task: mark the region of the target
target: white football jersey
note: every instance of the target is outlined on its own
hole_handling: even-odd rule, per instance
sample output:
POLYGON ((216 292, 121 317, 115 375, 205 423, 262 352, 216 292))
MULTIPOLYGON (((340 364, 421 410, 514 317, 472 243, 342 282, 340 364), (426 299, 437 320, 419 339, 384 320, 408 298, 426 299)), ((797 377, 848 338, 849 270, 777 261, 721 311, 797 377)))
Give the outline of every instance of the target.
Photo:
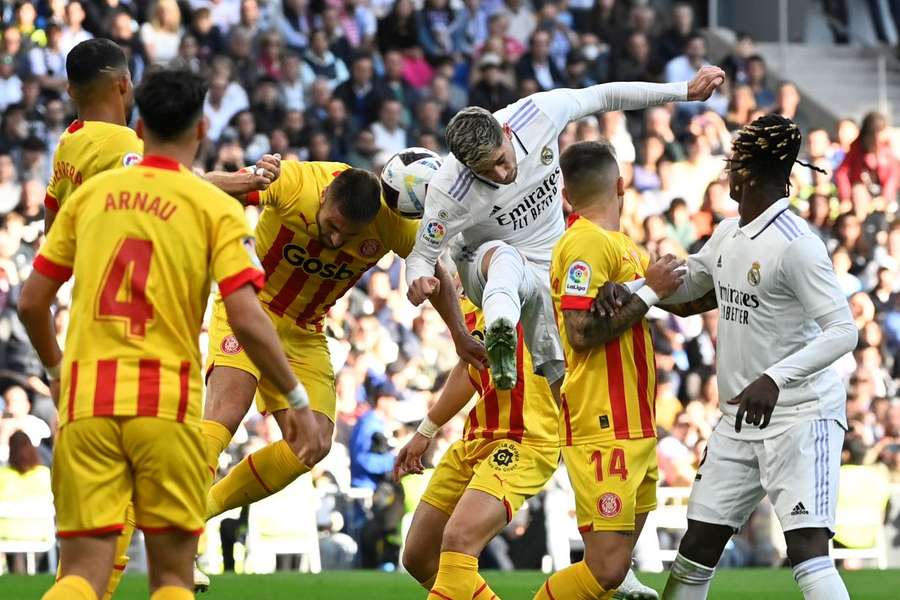
POLYGON ((728 426, 719 428, 723 434, 742 439, 760 439, 775 436, 801 420, 834 419, 846 428, 846 394, 840 377, 832 366, 782 388, 769 426, 765 429, 745 424, 740 434, 734 432, 734 421, 738 406, 726 403, 775 364, 802 349, 823 332, 815 319, 847 306, 825 246, 804 220, 788 210, 788 199, 780 199, 749 224, 739 227, 737 218, 723 220, 700 252, 689 257, 685 284, 698 294, 715 288, 719 309, 717 344, 717 374, 721 410, 728 426))
POLYGON ((448 156, 429 184, 424 210, 414 249, 407 259, 407 281, 434 274, 434 266, 440 253, 452 243, 453 257, 458 261, 487 241, 501 240, 517 248, 529 261, 549 265, 553 246, 564 230, 561 198, 562 180, 560 172, 558 138, 569 121, 597 112, 634 109, 686 99, 687 84, 614 83, 594 86, 578 90, 560 89, 534 94, 493 114, 499 122, 510 126, 518 167, 517 181, 507 185, 499 185, 477 176, 452 155, 448 156))

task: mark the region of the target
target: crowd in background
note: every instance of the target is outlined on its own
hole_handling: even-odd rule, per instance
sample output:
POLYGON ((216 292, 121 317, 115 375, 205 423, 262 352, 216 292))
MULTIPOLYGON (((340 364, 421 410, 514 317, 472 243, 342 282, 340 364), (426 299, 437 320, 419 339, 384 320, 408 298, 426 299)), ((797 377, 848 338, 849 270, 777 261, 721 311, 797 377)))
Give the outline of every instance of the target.
MULTIPOLYGON (((126 50, 134 80, 155 64, 180 65, 205 75, 210 83, 204 111, 211 128, 196 165, 205 170, 235 170, 271 152, 288 159, 341 161, 377 171, 391 154, 413 144, 446 153, 444 129, 456 110, 473 103, 494 111, 528 94, 558 87, 580 87, 610 81, 683 81, 709 61, 725 67, 729 80, 708 102, 593 115, 570 124, 560 138, 560 151, 575 141, 608 138, 614 144, 626 182, 623 229, 652 253, 685 255, 700 248, 718 222, 737 213, 725 180, 725 160, 733 132, 764 113, 776 112, 799 122, 806 142, 800 157, 828 174, 797 165, 792 177, 791 202, 826 243, 860 332, 858 348, 835 365, 847 383, 849 425, 844 462, 900 482, 900 225, 897 215, 898 141, 883 115, 869 114, 860 124, 847 118, 830 130, 807 127, 798 89, 789 82, 773 84, 750 36, 740 34, 731 55, 710 57, 691 3, 590 0, 283 0, 33 1, 0 4, 0 366, 0 494, 47 493, 55 414, 41 366, 15 313, 19 290, 42 239, 44 194, 56 142, 74 115, 66 94, 65 56, 76 43, 96 35, 112 38, 126 50)), ((322 501, 319 524, 325 538, 342 530, 358 545, 363 564, 391 563, 383 542, 395 543, 400 520, 414 505, 422 483, 388 484, 393 455, 434 400, 456 357, 440 317, 428 306, 414 309, 405 298, 401 260, 388 255, 332 310, 325 323, 337 378, 336 450, 314 472, 322 501), (372 490, 364 506, 339 499, 351 487, 372 490)), ((689 486, 719 413, 715 369, 716 313, 682 319, 654 309, 650 314, 658 371, 657 412, 661 486, 689 486)), ((492 547, 497 566, 536 566, 521 541, 535 535, 544 505, 538 500, 530 517, 517 518, 492 547)), ((223 470, 278 433, 273 421, 251 414, 222 460, 223 470)), ((461 433, 461 421, 453 421, 437 437, 433 460, 461 433)), ((68 317, 65 287, 55 319, 62 343, 68 317)), ((553 487, 566 488, 564 475, 553 487)))

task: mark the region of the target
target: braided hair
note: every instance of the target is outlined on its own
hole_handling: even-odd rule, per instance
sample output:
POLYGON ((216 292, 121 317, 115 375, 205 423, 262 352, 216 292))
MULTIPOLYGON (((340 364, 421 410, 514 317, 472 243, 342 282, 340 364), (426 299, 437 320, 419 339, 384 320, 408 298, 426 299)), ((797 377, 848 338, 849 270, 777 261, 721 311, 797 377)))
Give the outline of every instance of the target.
POLYGON ((827 175, 824 170, 797 159, 801 145, 801 134, 796 124, 788 118, 773 113, 758 118, 740 130, 732 143, 732 157, 727 159, 729 170, 737 172, 742 177, 741 186, 745 181, 752 187, 760 184, 760 180, 779 177, 787 189, 790 185, 789 180, 793 164, 797 163, 827 175))

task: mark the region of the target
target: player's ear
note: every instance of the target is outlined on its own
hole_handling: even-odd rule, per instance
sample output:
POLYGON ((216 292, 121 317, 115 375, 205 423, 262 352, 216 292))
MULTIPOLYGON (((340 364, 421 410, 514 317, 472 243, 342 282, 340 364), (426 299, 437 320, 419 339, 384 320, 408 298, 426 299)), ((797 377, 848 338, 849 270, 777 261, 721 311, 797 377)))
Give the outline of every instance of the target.
POLYGON ((508 123, 504 123, 503 128, 503 132, 507 139, 511 141, 512 139, 512 132, 513 134, 511 127, 508 123))
POLYGON ((128 94, 130 79, 127 74, 122 74, 118 80, 118 88, 120 95, 124 96, 128 94))
POLYGON ((209 123, 206 117, 204 116, 198 120, 196 129, 197 135, 196 139, 202 142, 206 138, 209 127, 209 123))
POLYGON ((138 137, 143 140, 144 138, 144 124, 143 119, 139 116, 135 127, 135 131, 138 137))
POLYGON ((620 176, 617 180, 617 194, 619 197, 624 196, 625 192, 625 183, 624 179, 620 176))

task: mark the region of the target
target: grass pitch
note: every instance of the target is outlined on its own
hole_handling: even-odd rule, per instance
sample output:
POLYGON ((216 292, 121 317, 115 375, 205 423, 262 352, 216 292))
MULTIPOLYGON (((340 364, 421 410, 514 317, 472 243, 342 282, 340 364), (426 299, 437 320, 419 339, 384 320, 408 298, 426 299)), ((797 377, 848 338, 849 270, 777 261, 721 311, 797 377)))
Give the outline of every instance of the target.
MULTIPOLYGON (((424 600, 426 594, 407 575, 360 571, 326 572, 316 576, 285 572, 268 575, 213 575, 211 592, 197 596, 199 600, 424 600)), ((789 569, 750 569, 730 570, 724 569, 716 573, 709 596, 710 600, 803 600, 789 569)), ((854 600, 900 600, 900 570, 868 571, 841 572, 854 600)), ((532 571, 518 571, 511 573, 489 572, 483 573, 493 589, 505 600, 530 600, 534 592, 542 583, 545 575, 532 571)), ((52 583, 51 576, 2 576, 0 580, 0 600, 37 600, 52 583)), ((114 600, 128 600, 147 599, 146 576, 127 574, 114 600)), ((668 574, 640 574, 641 580, 661 591, 668 574)))

